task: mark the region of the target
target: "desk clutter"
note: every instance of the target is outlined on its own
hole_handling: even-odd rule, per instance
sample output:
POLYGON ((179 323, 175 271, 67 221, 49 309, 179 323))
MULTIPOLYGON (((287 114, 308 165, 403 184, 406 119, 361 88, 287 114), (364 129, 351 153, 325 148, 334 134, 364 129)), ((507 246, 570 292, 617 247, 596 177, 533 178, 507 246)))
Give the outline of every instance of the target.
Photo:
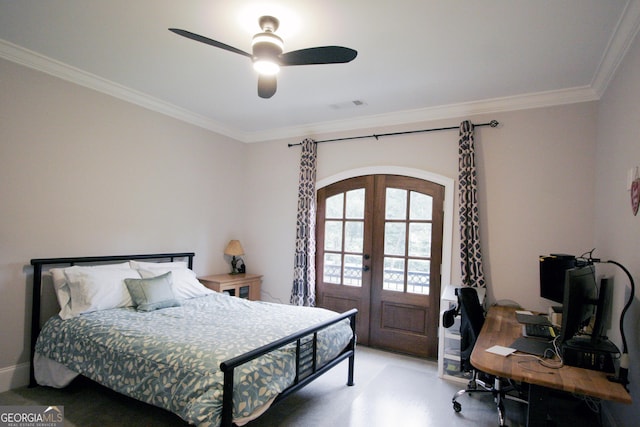
MULTIPOLYGON (((626 404, 632 404, 631 396, 623 384, 610 380, 612 374, 598 370, 576 367, 570 356, 570 351, 565 351, 564 364, 561 369, 556 369, 557 359, 542 359, 519 351, 511 352, 507 349, 513 349, 513 342, 519 339, 546 344, 550 342, 539 339, 522 337, 522 324, 517 321, 514 307, 494 306, 488 309, 484 326, 477 339, 471 358, 472 365, 481 371, 488 371, 501 378, 523 386, 524 391, 528 390, 528 405, 526 412, 528 426, 548 426, 548 420, 553 420, 558 425, 569 425, 564 415, 568 414, 570 404, 576 399, 572 396, 578 396, 591 401, 608 400, 626 404), (496 348, 498 345, 506 349, 496 348)), ((586 415, 587 411, 581 411, 586 415)))
POLYGON ((545 315, 535 314, 528 311, 516 310, 515 315, 516 321, 522 325, 522 336, 516 338, 508 348, 520 352, 544 358, 556 358, 560 363, 558 367, 565 365, 600 371, 608 373, 615 373, 614 360, 620 356, 620 351, 610 340, 601 338, 594 342, 590 336, 573 335, 569 337, 563 334, 561 329, 553 326, 551 320, 545 315))
MULTIPOLYGON (((466 288, 455 288, 455 295, 458 299, 453 321, 448 319, 449 328, 459 328, 459 368, 461 372, 467 371, 473 374, 466 387, 455 394, 452 401, 454 412, 462 411, 461 397, 468 393, 479 393, 491 395, 497 411, 499 425, 504 427, 506 418, 505 399, 523 403, 527 426, 534 427, 548 426, 550 420, 558 425, 568 425, 568 421, 579 420, 571 414, 570 407, 579 399, 595 403, 598 411, 600 400, 608 400, 626 404, 632 404, 631 396, 623 383, 616 380, 616 376, 611 374, 613 361, 620 353, 615 346, 605 347, 609 341, 580 335, 573 332, 569 334, 561 329, 553 329, 556 336, 551 339, 524 336, 527 325, 517 320, 530 321, 539 326, 557 328, 550 319, 531 312, 517 313, 515 306, 493 305, 485 312, 479 303, 475 290, 466 288), (605 355, 596 352, 603 351, 605 355)), ((589 411, 579 410, 578 414, 587 417, 589 411)), ((568 330, 573 331, 571 324, 568 330)))
MULTIPOLYGON (((442 295, 442 314, 439 365, 457 368, 461 373, 470 372, 472 376, 466 388, 456 393, 452 400, 454 411, 460 412, 462 407, 458 399, 467 393, 483 392, 492 395, 498 414, 499 426, 505 425, 505 399, 511 399, 528 404, 526 414, 528 427, 548 426, 550 420, 566 426, 568 421, 567 402, 559 403, 560 413, 552 408, 566 397, 579 397, 598 404, 602 399, 627 404, 633 403, 628 389, 629 353, 623 327, 625 314, 634 299, 635 289, 633 278, 625 267, 614 261, 603 261, 620 267, 628 277, 632 289, 620 316, 620 333, 622 341, 622 351, 607 338, 608 326, 613 318, 613 276, 603 276, 596 280, 595 263, 604 262, 591 256, 593 250, 579 257, 561 254, 540 257, 540 297, 562 305, 549 307, 548 316, 517 309, 511 300, 507 306, 501 302, 486 309, 484 302, 485 288, 446 286, 442 295), (459 345, 447 346, 450 341, 459 345), (490 381, 482 381, 487 375, 490 381)), ((443 378, 464 378, 447 369, 443 378)))

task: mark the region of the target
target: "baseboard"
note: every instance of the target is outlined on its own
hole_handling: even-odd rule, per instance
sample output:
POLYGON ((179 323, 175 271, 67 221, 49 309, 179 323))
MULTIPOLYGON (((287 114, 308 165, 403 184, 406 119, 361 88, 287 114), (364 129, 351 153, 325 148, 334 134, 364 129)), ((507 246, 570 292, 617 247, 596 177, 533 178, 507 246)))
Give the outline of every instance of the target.
POLYGON ((29 371, 30 363, 23 363, 20 364, 0 369, 0 392, 4 392, 13 389, 28 385, 29 381, 29 371))

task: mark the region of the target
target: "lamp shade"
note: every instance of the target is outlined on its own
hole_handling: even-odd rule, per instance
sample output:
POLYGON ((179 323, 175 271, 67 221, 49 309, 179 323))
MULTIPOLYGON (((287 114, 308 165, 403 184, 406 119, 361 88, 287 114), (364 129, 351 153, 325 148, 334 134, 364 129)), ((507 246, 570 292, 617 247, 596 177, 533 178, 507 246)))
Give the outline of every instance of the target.
POLYGON ((243 249, 239 240, 231 240, 227 245, 224 251, 224 255, 237 256, 244 255, 244 253, 243 249))

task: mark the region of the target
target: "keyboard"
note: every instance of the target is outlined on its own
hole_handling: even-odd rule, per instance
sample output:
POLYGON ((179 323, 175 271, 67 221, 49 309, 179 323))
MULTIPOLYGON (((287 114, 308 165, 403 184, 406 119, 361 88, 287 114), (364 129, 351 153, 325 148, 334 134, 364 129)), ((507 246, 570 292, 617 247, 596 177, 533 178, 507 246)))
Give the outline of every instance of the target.
POLYGON ((523 336, 527 337, 531 337, 542 338, 550 340, 555 338, 557 334, 553 327, 545 325, 537 324, 523 324, 523 336))

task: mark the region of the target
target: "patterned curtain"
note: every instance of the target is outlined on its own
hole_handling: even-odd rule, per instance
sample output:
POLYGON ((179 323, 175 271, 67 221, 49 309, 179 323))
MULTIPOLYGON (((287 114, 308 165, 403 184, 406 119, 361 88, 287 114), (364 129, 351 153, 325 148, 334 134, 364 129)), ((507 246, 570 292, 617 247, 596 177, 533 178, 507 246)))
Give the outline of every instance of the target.
POLYGON ((460 124, 459 149, 459 182, 458 186, 459 200, 460 246, 462 285, 480 288, 486 287, 483 271, 479 227, 479 218, 477 194, 477 175, 475 165, 474 126, 470 121, 464 121, 460 124))
POLYGON ((315 141, 306 138, 302 143, 302 151, 300 161, 298 196, 297 225, 295 252, 294 277, 290 303, 294 305, 305 306, 315 306, 315 253, 316 249, 315 236, 316 214, 316 156, 317 150, 315 141))

